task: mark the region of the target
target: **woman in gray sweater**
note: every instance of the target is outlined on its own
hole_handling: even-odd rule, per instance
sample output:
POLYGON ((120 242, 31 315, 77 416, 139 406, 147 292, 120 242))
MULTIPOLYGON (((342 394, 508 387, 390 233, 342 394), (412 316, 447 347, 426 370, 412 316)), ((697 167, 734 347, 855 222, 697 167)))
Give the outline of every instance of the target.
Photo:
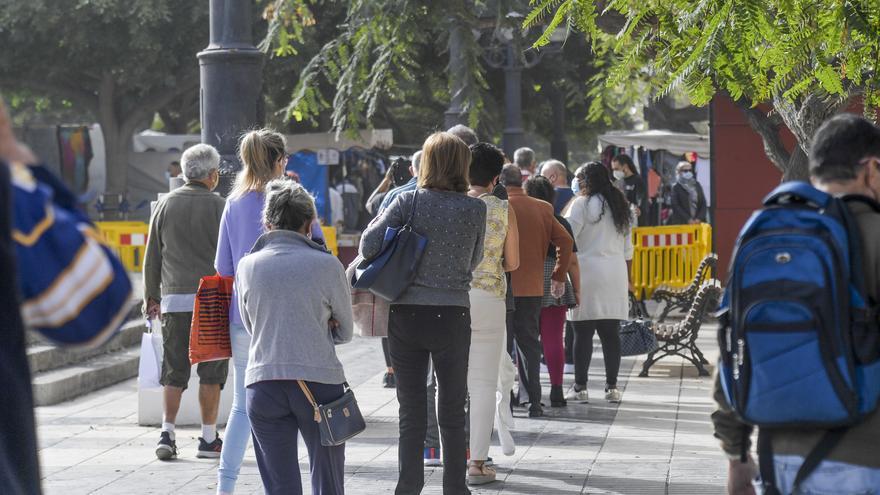
POLYGON ((413 283, 391 306, 389 318, 389 338, 391 359, 397 381, 397 395, 400 406, 399 477, 395 495, 419 494, 424 484, 422 453, 426 432, 426 394, 429 357, 435 367, 440 398, 438 416, 442 439, 444 468, 443 491, 444 495, 460 495, 470 493, 465 484, 466 457, 465 420, 465 402, 467 394, 467 367, 471 334, 469 294, 472 273, 481 261, 486 220, 486 206, 483 201, 467 196, 470 149, 459 138, 447 133, 435 133, 424 142, 417 190, 399 195, 386 210, 369 225, 362 235, 360 253, 367 260, 379 253, 387 227, 401 227, 416 204, 412 222, 413 230, 427 237, 428 243, 413 283))
POLYGON ((344 446, 322 447, 312 404, 296 382, 303 381, 319 404, 331 402, 343 396, 345 379, 344 370, 336 355, 334 345, 351 341, 353 328, 349 287, 341 263, 321 245, 311 240, 310 225, 315 216, 314 200, 303 187, 289 179, 280 179, 268 183, 263 217, 267 232, 258 239, 251 252, 240 261, 235 282, 241 316, 245 329, 252 337, 246 374, 247 413, 251 422, 257 461, 266 494, 302 494, 300 472, 297 463, 297 432, 301 434, 308 448, 311 466, 313 492, 328 495, 344 494, 344 446))

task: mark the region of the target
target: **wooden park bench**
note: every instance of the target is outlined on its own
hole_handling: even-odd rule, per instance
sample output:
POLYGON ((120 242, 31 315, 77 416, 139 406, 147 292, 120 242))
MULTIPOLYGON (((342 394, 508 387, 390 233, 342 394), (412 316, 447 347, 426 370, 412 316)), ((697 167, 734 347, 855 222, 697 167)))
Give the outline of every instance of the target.
POLYGON ((712 277, 717 264, 718 258, 716 254, 710 252, 701 262, 696 271, 694 278, 689 285, 683 288, 673 288, 665 284, 657 287, 651 296, 653 300, 665 303, 662 311, 657 321, 662 323, 672 311, 677 309, 684 311, 691 307, 698 290, 702 285, 704 281, 712 277))
POLYGON ((708 362, 696 344, 697 337, 704 318, 709 312, 714 311, 721 293, 721 287, 717 280, 711 279, 700 286, 684 320, 674 324, 656 323, 653 329, 659 345, 658 349, 649 353, 639 376, 647 378, 650 367, 664 357, 675 355, 679 356, 692 363, 697 369, 701 377, 710 375, 704 366, 708 362))

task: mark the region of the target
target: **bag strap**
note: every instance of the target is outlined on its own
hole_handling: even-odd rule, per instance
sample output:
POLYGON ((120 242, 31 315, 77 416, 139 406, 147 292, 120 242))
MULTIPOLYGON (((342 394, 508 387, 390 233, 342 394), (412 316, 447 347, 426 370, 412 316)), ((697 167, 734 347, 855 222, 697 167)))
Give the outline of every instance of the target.
POLYGON ((769 429, 759 428, 758 437, 758 442, 759 470, 764 490, 764 495, 782 495, 776 486, 775 471, 775 466, 773 458, 773 454, 771 434, 769 429))
POLYGON ((402 228, 404 229, 411 228, 415 212, 417 208, 419 194, 419 190, 415 189, 414 197, 412 207, 408 218, 402 228))
POLYGON ((302 391, 313 407, 314 411, 314 419, 316 423, 321 423, 322 419, 321 418, 319 407, 313 395, 308 387, 303 380, 296 380, 302 391))
POLYGON ((825 457, 829 454, 845 435, 847 428, 838 428, 836 429, 828 430, 823 436, 817 445, 809 452, 797 473, 793 485, 793 493, 798 493, 800 485, 819 465, 825 457))

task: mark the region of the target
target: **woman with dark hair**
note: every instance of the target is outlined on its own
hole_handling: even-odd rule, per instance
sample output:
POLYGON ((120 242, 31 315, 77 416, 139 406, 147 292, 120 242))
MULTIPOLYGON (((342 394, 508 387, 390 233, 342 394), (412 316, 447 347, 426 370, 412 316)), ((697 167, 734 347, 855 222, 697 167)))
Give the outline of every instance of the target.
MULTIPOLYGON (((556 262, 556 246, 550 244, 544 263, 544 293, 540 318, 540 333, 544 357, 550 377, 551 389, 550 397, 551 407, 564 407, 566 403, 562 386, 565 360, 564 339, 564 330, 567 310, 578 305, 580 290, 580 273, 577 255, 572 257, 568 270, 568 278, 565 285, 565 292, 562 298, 555 298, 551 293, 551 278, 556 262)), ((550 180, 542 176, 534 176, 525 183, 525 191, 530 196, 554 204, 556 192, 550 180)), ((570 224, 565 218, 559 215, 554 215, 571 236, 575 237, 570 224)), ((572 252, 577 254, 577 242, 576 238, 572 252)))
POLYGON ((606 374, 605 399, 611 402, 619 402, 622 396, 616 386, 621 356, 619 333, 620 321, 628 317, 628 300, 629 272, 633 251, 631 239, 632 213, 624 194, 612 184, 608 170, 601 163, 591 162, 577 169, 575 176, 579 188, 578 195, 570 204, 565 216, 571 225, 575 240, 581 249, 577 255, 581 268, 581 286, 583 290, 579 307, 569 310, 568 317, 574 331, 574 346, 575 382, 565 399, 588 403, 587 378, 593 347, 593 335, 598 332, 602 345, 606 374))
POLYGON ((644 225, 645 221, 643 213, 647 213, 647 190, 644 181, 639 174, 638 170, 631 157, 625 154, 621 154, 614 157, 611 164, 614 178, 618 182, 621 189, 624 193, 629 203, 635 206, 639 225, 644 225))

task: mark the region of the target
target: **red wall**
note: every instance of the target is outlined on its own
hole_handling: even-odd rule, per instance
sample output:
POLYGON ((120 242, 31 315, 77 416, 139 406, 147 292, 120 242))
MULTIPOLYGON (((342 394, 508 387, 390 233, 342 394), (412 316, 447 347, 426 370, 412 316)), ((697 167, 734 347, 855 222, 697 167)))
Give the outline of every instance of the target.
MULTIPOLYGON (((765 155, 761 138, 747 123, 741 110, 734 105, 733 101, 725 97, 715 97, 711 104, 711 119, 710 140, 712 148, 713 196, 714 215, 713 219, 714 249, 719 256, 718 277, 725 283, 727 269, 736 238, 742 226, 754 210, 758 209, 764 196, 781 182, 781 174, 765 155)), ((794 144, 792 139, 788 144, 794 144)))

